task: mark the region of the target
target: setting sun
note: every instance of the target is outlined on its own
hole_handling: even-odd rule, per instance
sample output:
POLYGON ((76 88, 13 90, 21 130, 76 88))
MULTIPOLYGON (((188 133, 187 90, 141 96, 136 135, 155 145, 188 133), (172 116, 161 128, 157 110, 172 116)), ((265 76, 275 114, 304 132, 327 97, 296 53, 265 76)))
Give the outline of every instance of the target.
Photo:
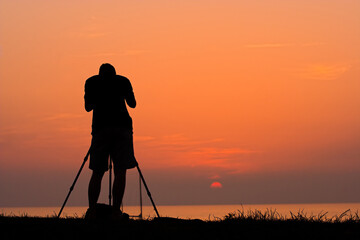
POLYGON ((222 184, 219 182, 214 182, 209 186, 212 188, 222 188, 222 184))

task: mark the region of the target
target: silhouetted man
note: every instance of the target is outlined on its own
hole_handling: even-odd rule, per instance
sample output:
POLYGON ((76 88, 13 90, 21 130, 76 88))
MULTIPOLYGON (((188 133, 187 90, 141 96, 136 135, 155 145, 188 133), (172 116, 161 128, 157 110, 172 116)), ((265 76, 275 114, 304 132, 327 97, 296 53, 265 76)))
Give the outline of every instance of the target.
POLYGON ((112 192, 113 192, 113 207, 121 214, 120 208, 124 193, 126 181, 126 170, 135 167, 137 163, 134 156, 132 130, 132 120, 127 110, 125 101, 130 108, 136 108, 136 102, 130 81, 125 77, 116 74, 115 68, 111 65, 107 63, 100 66, 99 75, 93 76, 86 80, 85 87, 85 108, 88 113, 93 109, 92 130, 92 138, 89 169, 93 170, 88 189, 89 210, 97 211, 95 209, 101 190, 101 183, 104 173, 109 169, 109 156, 113 163, 115 176, 112 192))

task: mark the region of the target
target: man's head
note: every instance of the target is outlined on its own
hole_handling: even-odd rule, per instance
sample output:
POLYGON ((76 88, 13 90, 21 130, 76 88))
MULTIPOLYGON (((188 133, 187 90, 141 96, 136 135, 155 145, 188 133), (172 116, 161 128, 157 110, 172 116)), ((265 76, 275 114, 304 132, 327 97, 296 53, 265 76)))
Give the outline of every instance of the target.
POLYGON ((116 75, 116 73, 115 69, 112 65, 108 63, 105 63, 101 65, 99 71, 99 75, 106 78, 107 77, 111 77, 116 75))

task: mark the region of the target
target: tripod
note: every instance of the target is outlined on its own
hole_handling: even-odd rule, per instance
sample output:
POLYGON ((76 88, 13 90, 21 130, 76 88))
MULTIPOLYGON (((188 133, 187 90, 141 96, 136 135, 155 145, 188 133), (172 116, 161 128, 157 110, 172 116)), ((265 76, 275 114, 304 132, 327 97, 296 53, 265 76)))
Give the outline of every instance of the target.
MULTIPOLYGON (((72 185, 71 186, 69 191, 61 208, 58 214, 57 218, 60 218, 60 216, 67 202, 70 195, 73 190, 76 183, 85 164, 88 159, 91 149, 91 145, 76 176, 72 185)), ((153 200, 150 192, 146 183, 142 173, 139 167, 138 162, 136 165, 140 178, 140 183, 142 181, 147 192, 147 194, 153 206, 155 212, 158 218, 160 218, 160 216, 157 209, 155 204, 153 200)), ((111 205, 111 173, 112 168, 111 161, 110 162, 110 173, 109 178, 110 186, 109 201, 109 205, 111 205)), ((142 201, 141 203, 140 202, 142 208, 142 201)), ((140 186, 140 191, 141 189, 141 184, 140 186)), ((140 217, 142 214, 141 212, 140 217)), ((141 190, 140 193, 141 195, 141 190)))

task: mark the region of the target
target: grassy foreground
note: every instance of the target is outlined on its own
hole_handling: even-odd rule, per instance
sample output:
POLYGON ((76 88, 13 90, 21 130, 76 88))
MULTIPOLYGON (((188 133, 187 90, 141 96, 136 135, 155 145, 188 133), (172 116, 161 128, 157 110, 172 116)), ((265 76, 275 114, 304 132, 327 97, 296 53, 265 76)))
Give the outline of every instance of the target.
POLYGON ((315 216, 308 216, 301 212, 295 214, 291 214, 290 218, 283 217, 275 211, 270 210, 262 212, 256 210, 245 213, 241 211, 230 213, 223 218, 211 221, 193 220, 189 220, 170 218, 139 220, 131 220, 124 222, 108 222, 104 221, 94 222, 89 222, 81 218, 74 217, 58 219, 54 217, 43 218, 22 216, 22 217, 0 215, 0 229, 1 239, 259 239, 263 238, 292 239, 360 239, 360 219, 358 214, 352 215, 348 215, 346 212, 339 216, 327 218, 326 213, 315 216))

